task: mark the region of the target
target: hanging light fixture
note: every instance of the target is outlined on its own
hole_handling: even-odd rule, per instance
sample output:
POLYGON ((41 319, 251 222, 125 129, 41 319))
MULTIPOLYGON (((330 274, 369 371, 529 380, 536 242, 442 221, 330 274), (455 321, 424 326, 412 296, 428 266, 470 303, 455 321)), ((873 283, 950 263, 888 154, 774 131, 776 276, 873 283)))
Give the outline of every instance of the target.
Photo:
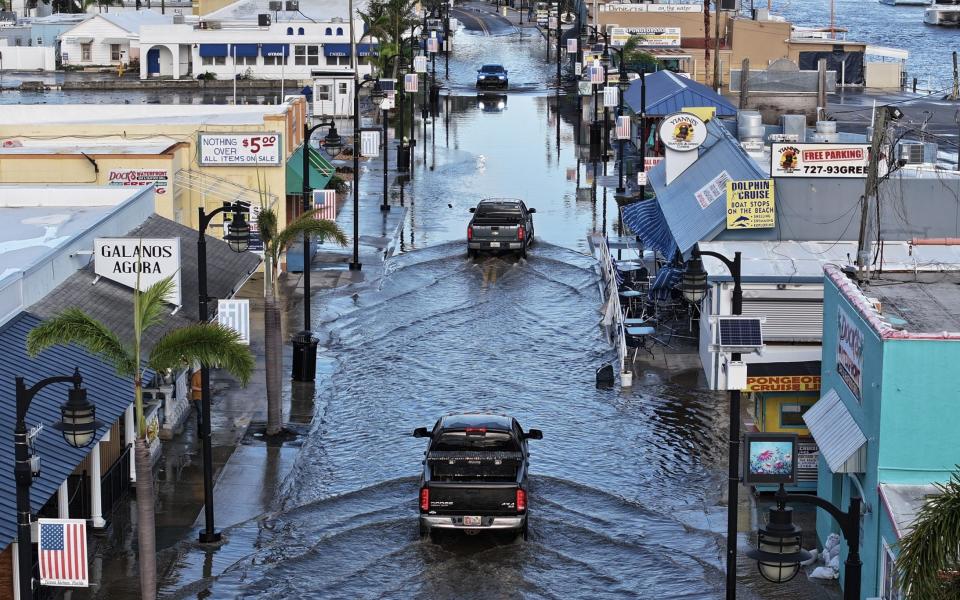
POLYGON ((800 563, 811 558, 811 554, 801 548, 801 529, 792 523, 792 509, 781 505, 770 509, 768 525, 758 531, 758 548, 747 552, 748 557, 757 560, 759 571, 763 578, 774 583, 784 583, 794 578, 799 571, 800 563))
POLYGON ((374 84, 371 90, 370 94, 370 98, 373 103, 379 106, 382 103, 386 96, 385 92, 381 86, 378 79, 374 80, 374 84))
POLYGON ((53 428, 61 431, 65 441, 70 445, 77 448, 82 448, 90 445, 94 439, 95 433, 104 424, 95 418, 95 407, 87 398, 87 392, 85 388, 81 387, 81 383, 76 383, 74 387, 69 390, 67 402, 61 406, 61 421, 52 425, 53 428))
POLYGON ((707 274, 703 267, 701 257, 695 256, 687 261, 680 288, 685 299, 694 304, 698 304, 706 294, 707 284, 707 274))
POLYGON ((245 213, 249 210, 238 202, 234 204, 233 217, 229 224, 229 229, 224 239, 233 251, 238 253, 246 251, 249 247, 250 235, 250 228, 245 218, 245 213))
POLYGON ((343 145, 342 139, 336 129, 335 125, 333 125, 327 134, 323 139, 323 146, 325 151, 329 156, 334 157, 338 156, 342 149, 343 145))

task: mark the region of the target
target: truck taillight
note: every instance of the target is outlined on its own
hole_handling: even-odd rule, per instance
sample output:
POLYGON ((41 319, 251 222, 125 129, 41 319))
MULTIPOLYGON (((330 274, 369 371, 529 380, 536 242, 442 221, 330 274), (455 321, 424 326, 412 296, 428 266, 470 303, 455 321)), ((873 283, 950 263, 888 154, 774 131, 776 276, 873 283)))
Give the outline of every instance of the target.
POLYGON ((526 494, 525 490, 521 489, 516 489, 516 508, 517 512, 524 512, 526 509, 526 494))
POLYGON ((518 240, 523 241, 524 239, 525 234, 525 230, 523 226, 518 227, 518 240))
POLYGON ((473 230, 472 225, 469 225, 467 231, 467 239, 468 241, 472 240, 473 234, 473 230))
POLYGON ((430 505, 430 494, 428 488, 421 488, 420 493, 420 509, 425 512, 429 511, 430 505))

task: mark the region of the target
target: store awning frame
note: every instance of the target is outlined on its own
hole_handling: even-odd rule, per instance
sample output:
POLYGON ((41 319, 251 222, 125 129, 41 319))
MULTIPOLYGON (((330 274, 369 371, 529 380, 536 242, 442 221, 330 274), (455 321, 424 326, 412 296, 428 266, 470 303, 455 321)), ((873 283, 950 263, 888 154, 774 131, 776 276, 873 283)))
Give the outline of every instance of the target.
POLYGON ((265 57, 272 56, 278 56, 289 57, 289 44, 262 44, 260 48, 260 54, 265 57))
POLYGON ((229 55, 228 48, 228 44, 200 44, 199 49, 199 57, 225 57, 229 55))
POLYGON ((847 409, 836 390, 831 388, 808 410, 804 413, 802 417, 818 446, 821 454, 833 473, 859 473, 864 471, 865 463, 863 452, 867 440, 853 416, 847 409))
POLYGON ((238 57, 250 58, 258 56, 258 44, 252 44, 246 43, 244 44, 233 44, 231 48, 231 52, 233 56, 238 57))

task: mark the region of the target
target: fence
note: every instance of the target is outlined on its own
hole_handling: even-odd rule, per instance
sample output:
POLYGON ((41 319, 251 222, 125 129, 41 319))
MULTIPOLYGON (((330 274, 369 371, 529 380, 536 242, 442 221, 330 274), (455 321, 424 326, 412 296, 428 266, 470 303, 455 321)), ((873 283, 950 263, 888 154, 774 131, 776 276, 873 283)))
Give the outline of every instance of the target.
POLYGON ((600 251, 600 260, 601 274, 603 281, 603 291, 606 297, 604 322, 608 327, 608 335, 616 345, 622 386, 627 387, 631 384, 632 371, 628 379, 625 375, 628 371, 626 361, 627 353, 622 309, 620 304, 618 287, 615 268, 606 238, 596 235, 596 246, 600 251))
MULTIPOLYGON (((818 71, 810 71, 756 70, 750 69, 748 76, 748 88, 750 92, 808 93, 813 94, 817 93, 818 71)), ((741 68, 735 68, 730 70, 729 88, 731 92, 740 92, 741 68)), ((827 93, 836 93, 837 81, 836 71, 826 71, 827 93)))

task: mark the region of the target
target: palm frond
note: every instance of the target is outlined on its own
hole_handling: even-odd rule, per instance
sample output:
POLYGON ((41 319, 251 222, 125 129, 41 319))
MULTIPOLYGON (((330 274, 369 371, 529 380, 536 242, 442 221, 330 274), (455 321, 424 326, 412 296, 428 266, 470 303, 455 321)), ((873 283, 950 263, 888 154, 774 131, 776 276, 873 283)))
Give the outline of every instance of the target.
POLYGON ((28 354, 35 357, 44 350, 55 345, 64 345, 73 343, 100 357, 113 366, 118 375, 131 376, 135 374, 136 365, 132 356, 116 335, 103 324, 76 307, 65 310, 56 316, 43 322, 28 333, 26 344, 28 354))
POLYGON ((167 298, 174 289, 173 274, 159 281, 143 292, 139 292, 135 287, 134 294, 134 305, 140 334, 159 324, 166 313, 167 298))
POLYGON ((284 251, 291 243, 302 238, 304 234, 318 238, 321 242, 331 240, 342 246, 347 245, 347 238, 343 231, 332 221, 315 218, 318 211, 311 210, 298 217, 277 235, 275 243, 277 253, 284 251))
POLYGON ((157 371, 190 365, 196 362, 208 367, 225 369, 235 377, 245 386, 251 377, 255 364, 254 358, 248 346, 241 343, 239 334, 235 331, 218 324, 210 323, 201 323, 182 327, 166 333, 156 344, 150 352, 149 365, 157 371))
POLYGON ((278 230, 278 221, 276 213, 272 208, 266 208, 261 210, 258 220, 259 235, 265 247, 269 247, 276 237, 278 230))
POLYGON ((928 499, 919 510, 910 530, 899 542, 900 549, 896 564, 901 576, 902 589, 909 593, 909 597, 930 600, 945 600, 956 598, 957 572, 960 568, 960 471, 954 473, 947 484, 935 484, 940 493, 928 499))

